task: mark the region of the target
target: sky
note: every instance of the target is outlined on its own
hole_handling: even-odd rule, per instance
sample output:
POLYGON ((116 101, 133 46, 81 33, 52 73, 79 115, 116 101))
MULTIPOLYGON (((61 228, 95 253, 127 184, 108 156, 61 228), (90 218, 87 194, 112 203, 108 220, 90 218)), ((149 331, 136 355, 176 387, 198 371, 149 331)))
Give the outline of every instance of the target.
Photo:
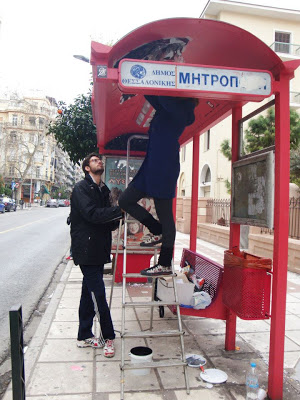
MULTIPOLYGON (((156 20, 175 17, 191 17, 198 18, 208 0, 152 0, 148 2, 131 0, 0 0, 0 95, 6 92, 16 91, 26 95, 30 89, 31 94, 51 96, 68 104, 73 102, 75 96, 88 93, 91 76, 91 65, 76 59, 72 55, 79 54, 90 58, 91 39, 103 43, 114 43, 131 31, 146 23, 156 20)), ((239 0, 243 2, 282 7, 282 0, 239 0)), ((285 0, 283 5, 287 8, 300 10, 300 0, 285 0)))

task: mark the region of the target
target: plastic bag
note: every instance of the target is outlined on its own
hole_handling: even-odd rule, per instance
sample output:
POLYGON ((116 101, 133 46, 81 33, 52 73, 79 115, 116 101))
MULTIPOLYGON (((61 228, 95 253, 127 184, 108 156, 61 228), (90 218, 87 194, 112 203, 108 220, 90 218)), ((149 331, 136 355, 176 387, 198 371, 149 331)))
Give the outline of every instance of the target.
POLYGON ((211 298, 209 294, 203 291, 199 292, 195 292, 193 295, 191 303, 192 307, 197 310, 200 309, 204 309, 210 305, 211 303, 211 298))

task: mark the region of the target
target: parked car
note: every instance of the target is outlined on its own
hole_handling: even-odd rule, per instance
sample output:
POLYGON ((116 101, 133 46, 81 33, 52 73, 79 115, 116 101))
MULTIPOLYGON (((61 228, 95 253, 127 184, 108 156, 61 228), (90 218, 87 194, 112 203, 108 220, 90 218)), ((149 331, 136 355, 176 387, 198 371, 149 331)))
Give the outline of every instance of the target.
POLYGON ((14 200, 6 196, 5 196, 1 198, 5 206, 5 211, 9 212, 12 211, 16 211, 17 206, 14 200))
POLYGON ((46 203, 46 207, 53 207, 57 208, 59 207, 58 203, 56 199, 49 199, 46 203))
POLYGON ((4 213, 5 211, 5 206, 3 202, 2 198, 0 198, 0 213, 4 213))
POLYGON ((65 201, 64 199, 59 199, 58 202, 58 206, 61 207, 65 207, 66 206, 65 201))
POLYGON ((66 199, 64 200, 65 206, 70 206, 70 200, 66 199))

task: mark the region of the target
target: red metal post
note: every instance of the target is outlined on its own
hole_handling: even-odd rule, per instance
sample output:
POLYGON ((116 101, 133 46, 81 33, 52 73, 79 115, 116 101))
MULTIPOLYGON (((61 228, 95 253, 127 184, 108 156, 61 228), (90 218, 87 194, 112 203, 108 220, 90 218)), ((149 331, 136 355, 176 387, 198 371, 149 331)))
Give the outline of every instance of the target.
MULTIPOLYGON (((242 117, 242 106, 240 105, 232 109, 232 163, 238 160, 239 146, 239 121, 242 117)), ((225 350, 235 350, 236 336, 236 316, 233 312, 228 309, 227 312, 226 326, 225 343, 225 350)), ((236 224, 230 223, 230 231, 229 248, 231 249, 236 246, 240 247, 239 246, 240 242, 240 225, 236 224)))
POLYGON ((279 400, 283 399, 283 379, 284 357, 285 321, 287 282, 288 244, 289 212, 289 165, 290 143, 289 92, 289 79, 286 75, 280 78, 279 92, 275 96, 275 195, 274 218, 274 235, 273 268, 272 307, 269 358, 269 375, 268 394, 271 400, 279 400))
POLYGON ((191 205, 191 210, 190 233, 190 250, 196 251, 197 243, 197 223, 198 207, 199 173, 199 141, 200 135, 193 136, 193 153, 192 176, 192 182, 191 205))

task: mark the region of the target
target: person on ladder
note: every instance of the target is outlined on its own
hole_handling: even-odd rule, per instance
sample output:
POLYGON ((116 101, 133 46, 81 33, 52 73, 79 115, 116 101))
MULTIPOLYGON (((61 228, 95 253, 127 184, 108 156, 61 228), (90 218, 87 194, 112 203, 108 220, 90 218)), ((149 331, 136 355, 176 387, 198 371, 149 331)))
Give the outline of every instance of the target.
POLYGON ((148 228, 152 235, 140 245, 148 248, 162 242, 158 263, 154 266, 141 271, 141 275, 150 276, 165 275, 172 274, 171 264, 172 260, 176 231, 172 208, 173 200, 175 196, 177 180, 180 172, 179 154, 180 148, 178 140, 185 128, 195 121, 194 110, 198 103, 198 99, 177 97, 145 95, 146 99, 156 111, 149 128, 149 137, 146 156, 138 172, 129 185, 119 198, 119 206, 125 211, 148 228), (140 199, 151 196, 154 200, 158 221, 144 208, 137 203, 140 199))

